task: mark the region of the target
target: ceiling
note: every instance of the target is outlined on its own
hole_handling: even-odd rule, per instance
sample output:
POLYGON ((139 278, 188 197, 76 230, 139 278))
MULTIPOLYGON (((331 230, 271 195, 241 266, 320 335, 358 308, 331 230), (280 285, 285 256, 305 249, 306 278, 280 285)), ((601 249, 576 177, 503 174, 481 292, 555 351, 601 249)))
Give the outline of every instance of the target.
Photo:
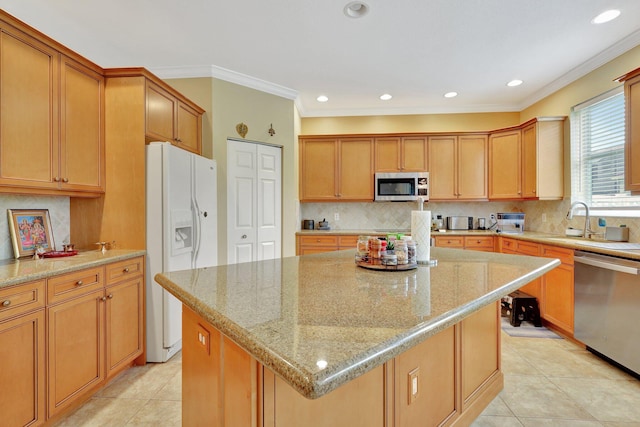
POLYGON ((640 44, 640 0, 365 0, 369 13, 358 19, 346 17, 342 10, 350 0, 197 0, 178 2, 171 0, 0 0, 2 9, 105 68, 144 66, 162 78, 213 76, 295 100, 302 117, 470 112, 519 111, 554 91, 640 44), (623 13, 614 21, 596 26, 589 21, 599 13, 613 7, 623 13), (505 86, 512 78, 525 81, 518 87, 505 86), (449 100, 442 95, 452 90, 460 94, 449 100), (315 100, 321 94, 328 96, 329 101, 321 104, 315 100), (385 92, 394 96, 389 102, 378 99, 385 92))

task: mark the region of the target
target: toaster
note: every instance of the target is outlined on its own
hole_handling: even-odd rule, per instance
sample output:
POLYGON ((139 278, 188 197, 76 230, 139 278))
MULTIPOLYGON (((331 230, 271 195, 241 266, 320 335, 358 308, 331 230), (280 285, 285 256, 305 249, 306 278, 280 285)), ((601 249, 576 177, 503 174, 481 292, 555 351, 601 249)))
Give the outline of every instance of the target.
POLYGON ((466 230, 473 229, 473 217, 463 216, 451 216, 446 218, 447 222, 447 229, 452 230, 466 230))

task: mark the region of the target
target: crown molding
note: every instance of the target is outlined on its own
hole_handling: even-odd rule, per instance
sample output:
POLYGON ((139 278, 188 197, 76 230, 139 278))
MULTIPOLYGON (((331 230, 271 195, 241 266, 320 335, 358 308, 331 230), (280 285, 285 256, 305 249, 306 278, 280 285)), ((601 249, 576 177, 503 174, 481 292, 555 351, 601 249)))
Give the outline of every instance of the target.
MULTIPOLYGON (((640 30, 632 33, 623 39, 563 75, 537 91, 534 95, 524 100, 518 108, 521 111, 525 109, 548 96, 600 67, 639 45, 640 45, 640 30)), ((616 77, 612 77, 613 82, 616 77)))
POLYGON ((292 100, 298 99, 298 92, 292 89, 220 67, 213 65, 207 66, 174 66, 149 68, 150 71, 162 79, 192 78, 209 77, 215 78, 257 90, 292 100))

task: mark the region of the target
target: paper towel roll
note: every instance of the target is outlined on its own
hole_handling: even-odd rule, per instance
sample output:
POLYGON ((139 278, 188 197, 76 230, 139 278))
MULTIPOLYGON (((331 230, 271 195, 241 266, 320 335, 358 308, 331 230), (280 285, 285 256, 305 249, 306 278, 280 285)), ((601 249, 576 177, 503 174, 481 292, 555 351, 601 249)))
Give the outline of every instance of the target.
POLYGON ((427 263, 430 259, 430 245, 431 215, 431 211, 411 211, 411 232, 412 238, 416 243, 416 258, 418 263, 427 263))

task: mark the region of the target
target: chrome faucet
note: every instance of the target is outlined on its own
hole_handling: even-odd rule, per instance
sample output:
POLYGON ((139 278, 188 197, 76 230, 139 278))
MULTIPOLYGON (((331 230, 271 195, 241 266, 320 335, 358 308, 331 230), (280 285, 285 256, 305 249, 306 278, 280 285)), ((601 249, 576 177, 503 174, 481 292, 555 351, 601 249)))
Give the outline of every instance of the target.
POLYGON ((572 203, 570 208, 566 216, 567 220, 571 220, 573 217, 573 212, 574 208, 578 205, 582 205, 585 210, 585 221, 583 233, 583 237, 590 238, 590 234, 591 235, 596 233, 590 228, 590 220, 589 209, 586 203, 579 201, 575 201, 577 202, 572 203))

